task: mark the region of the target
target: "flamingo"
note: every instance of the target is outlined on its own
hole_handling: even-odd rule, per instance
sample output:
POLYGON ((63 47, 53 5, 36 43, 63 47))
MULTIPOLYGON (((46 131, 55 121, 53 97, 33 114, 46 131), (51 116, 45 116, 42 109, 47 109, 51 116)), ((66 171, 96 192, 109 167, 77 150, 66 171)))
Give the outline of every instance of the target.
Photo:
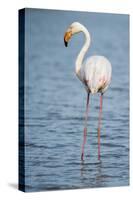
POLYGON ((84 159, 84 148, 86 143, 87 131, 87 121, 89 110, 89 100, 90 94, 93 94, 100 93, 100 107, 99 111, 97 136, 98 140, 98 159, 100 162, 100 134, 102 114, 103 96, 104 93, 107 89, 110 84, 111 80, 112 71, 112 67, 110 62, 106 57, 97 55, 92 56, 88 58, 84 61, 84 57, 86 53, 90 46, 91 41, 90 34, 86 28, 86 27, 81 24, 78 22, 73 22, 68 28, 65 33, 64 36, 64 43, 67 48, 69 41, 73 35, 78 33, 83 32, 85 37, 85 42, 80 52, 77 57, 75 64, 75 72, 80 81, 83 83, 87 92, 87 99, 85 117, 85 122, 83 134, 83 139, 81 157, 82 162, 84 159))

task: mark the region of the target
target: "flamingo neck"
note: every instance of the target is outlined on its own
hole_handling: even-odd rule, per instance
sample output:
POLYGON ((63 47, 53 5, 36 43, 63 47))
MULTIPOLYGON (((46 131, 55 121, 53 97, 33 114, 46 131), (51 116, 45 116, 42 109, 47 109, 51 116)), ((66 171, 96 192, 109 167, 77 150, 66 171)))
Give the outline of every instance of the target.
POLYGON ((90 45, 90 35, 88 31, 84 26, 81 31, 82 32, 84 33, 85 38, 85 42, 80 52, 77 57, 76 62, 76 66, 75 70, 77 75, 79 74, 83 61, 85 55, 90 45))

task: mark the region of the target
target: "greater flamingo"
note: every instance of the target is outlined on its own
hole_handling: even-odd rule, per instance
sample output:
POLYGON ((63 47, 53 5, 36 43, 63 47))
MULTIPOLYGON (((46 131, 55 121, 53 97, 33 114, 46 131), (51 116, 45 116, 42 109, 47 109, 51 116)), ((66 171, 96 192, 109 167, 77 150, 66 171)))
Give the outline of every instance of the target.
POLYGON ((85 42, 76 60, 75 67, 75 71, 77 76, 84 85, 87 92, 87 102, 86 107, 85 122, 82 147, 81 159, 83 162, 84 158, 84 147, 86 142, 87 130, 87 120, 89 109, 89 101, 90 93, 94 94, 99 92, 100 94, 101 92, 100 99, 100 106, 98 124, 98 160, 100 160, 100 129, 101 125, 102 111, 103 95, 104 93, 107 89, 111 81, 111 79, 112 69, 111 64, 108 59, 103 56, 96 55, 90 57, 84 62, 83 63, 84 57, 90 45, 91 40, 90 35, 87 29, 83 25, 78 22, 75 22, 70 25, 65 33, 64 38, 64 43, 67 48, 68 42, 72 36, 73 35, 80 32, 83 32, 85 37, 85 42))

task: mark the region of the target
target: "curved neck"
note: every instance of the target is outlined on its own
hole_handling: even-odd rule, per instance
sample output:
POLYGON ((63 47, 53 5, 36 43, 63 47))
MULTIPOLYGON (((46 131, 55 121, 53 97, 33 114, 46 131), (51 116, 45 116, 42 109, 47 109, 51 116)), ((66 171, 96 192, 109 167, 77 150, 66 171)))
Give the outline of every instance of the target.
POLYGON ((90 35, 87 29, 85 27, 80 31, 84 33, 85 38, 85 42, 80 52, 77 57, 76 62, 76 69, 75 67, 76 74, 78 74, 82 65, 84 57, 90 45, 90 35))

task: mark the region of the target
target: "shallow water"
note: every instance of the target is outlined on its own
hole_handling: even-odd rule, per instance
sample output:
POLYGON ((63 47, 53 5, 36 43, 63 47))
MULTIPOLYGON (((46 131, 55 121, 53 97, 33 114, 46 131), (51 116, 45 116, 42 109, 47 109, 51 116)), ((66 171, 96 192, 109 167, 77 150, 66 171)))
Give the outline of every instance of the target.
POLYGON ((129 53, 128 34, 128 15, 120 15, 104 14, 56 11, 32 10, 27 10, 26 33, 27 51, 25 75, 25 103, 25 175, 26 191, 54 190, 58 189, 104 187, 113 186, 124 186, 129 184, 129 82, 128 78, 129 70, 129 62, 128 57, 129 53), (97 158, 97 132, 99 105, 99 95, 91 95, 90 102, 90 111, 88 121, 87 143, 85 147, 85 158, 83 163, 80 159, 83 135, 84 117, 86 102, 86 92, 83 85, 77 78, 74 72, 75 59, 83 44, 83 35, 79 34, 72 38, 68 48, 65 48, 63 42, 63 36, 66 29, 74 20, 84 24, 89 29, 91 36, 91 46, 87 56, 95 54, 106 56, 112 64, 113 73, 110 87, 104 96, 103 103, 103 116, 101 134, 101 163, 97 158))

